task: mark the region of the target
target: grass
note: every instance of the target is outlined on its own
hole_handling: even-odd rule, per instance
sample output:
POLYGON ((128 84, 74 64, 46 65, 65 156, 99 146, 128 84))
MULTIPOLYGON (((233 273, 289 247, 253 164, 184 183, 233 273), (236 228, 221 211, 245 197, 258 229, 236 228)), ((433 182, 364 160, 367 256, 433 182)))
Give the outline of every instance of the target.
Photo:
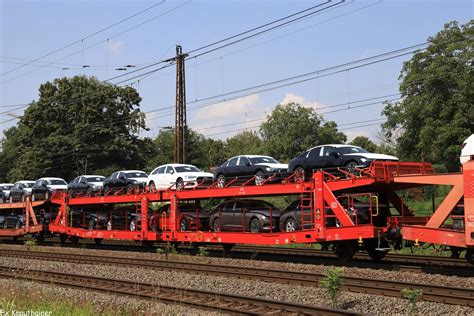
POLYGON ((124 308, 99 305, 94 305, 85 300, 73 299, 64 299, 58 298, 55 294, 34 290, 30 287, 19 284, 12 288, 8 288, 4 286, 0 288, 0 309, 9 313, 4 315, 14 315, 14 312, 26 312, 30 311, 39 312, 51 312, 43 314, 52 316, 59 315, 84 316, 93 315, 137 315, 139 310, 128 307, 124 308))

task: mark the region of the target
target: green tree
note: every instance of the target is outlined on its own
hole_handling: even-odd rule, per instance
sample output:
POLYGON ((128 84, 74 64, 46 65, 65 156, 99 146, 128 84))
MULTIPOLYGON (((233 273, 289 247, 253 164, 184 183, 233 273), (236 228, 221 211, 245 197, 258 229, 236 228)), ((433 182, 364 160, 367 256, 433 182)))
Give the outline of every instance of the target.
POLYGON ((10 180, 8 175, 11 169, 13 168, 17 158, 19 146, 18 139, 18 127, 14 126, 4 131, 4 137, 2 141, 2 150, 0 153, 0 181, 5 182, 10 180))
POLYGON ((238 155, 245 154, 261 154, 259 155, 265 154, 262 141, 258 135, 256 131, 245 131, 231 137, 226 140, 225 148, 225 152, 228 158, 238 155))
POLYGON ((10 179, 18 179, 22 178, 35 179, 42 176, 57 176, 69 179, 79 174, 94 172, 112 165, 122 168, 140 168, 144 165, 152 142, 138 138, 140 129, 145 129, 145 117, 138 107, 141 99, 136 90, 130 87, 120 87, 83 76, 77 76, 70 78, 63 78, 42 84, 39 89, 39 100, 31 103, 20 120, 16 134, 18 146, 17 159, 9 174, 10 179))
POLYGON ((358 136, 354 138, 349 144, 356 146, 362 147, 363 148, 370 152, 374 152, 373 153, 377 152, 377 145, 368 138, 369 137, 363 136, 358 136))
POLYGON ((341 143, 346 141, 346 136, 342 133, 337 131, 337 126, 335 122, 331 121, 324 121, 322 117, 317 115, 314 109, 304 107, 295 103, 291 103, 286 105, 278 105, 261 125, 260 130, 265 148, 265 152, 277 159, 283 161, 287 161, 293 158, 307 149, 321 144, 334 143, 341 143))
POLYGON ((400 89, 402 101, 386 105, 382 113, 387 117, 387 122, 383 124, 383 130, 387 137, 396 141, 398 154, 402 159, 423 160, 440 164, 445 164, 449 171, 459 170, 459 162, 460 146, 464 139, 474 132, 474 70, 473 66, 474 50, 474 29, 472 20, 463 26, 459 26, 457 22, 451 22, 445 25, 444 29, 428 40, 429 44, 426 50, 415 53, 410 61, 404 63, 400 77, 402 81, 400 89))

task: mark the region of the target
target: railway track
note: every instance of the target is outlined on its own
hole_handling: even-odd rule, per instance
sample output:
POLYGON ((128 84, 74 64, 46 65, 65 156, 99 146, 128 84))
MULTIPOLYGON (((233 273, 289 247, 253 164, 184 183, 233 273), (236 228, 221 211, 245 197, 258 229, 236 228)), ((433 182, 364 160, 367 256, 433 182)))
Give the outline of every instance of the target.
MULTIPOLYGON (((184 262, 180 261, 165 260, 138 259, 122 257, 61 253, 0 249, 0 256, 40 260, 44 260, 76 263, 83 264, 93 264, 110 265, 168 271, 178 271, 196 274, 214 275, 287 284, 317 287, 324 275, 315 273, 299 272, 291 272, 284 270, 271 270, 267 269, 210 264, 184 262)), ((423 291, 423 300, 428 301, 474 307, 474 290, 466 288, 448 287, 423 284, 413 284, 404 282, 385 280, 374 280, 345 276, 342 285, 343 289, 354 292, 389 296, 400 297, 400 291, 404 288, 415 288, 423 291)))
POLYGON ((2 266, 0 270, 0 277, 26 280, 82 289, 134 297, 168 303, 186 305, 202 309, 213 310, 235 314, 253 315, 357 315, 362 314, 343 310, 324 308, 312 305, 299 304, 262 298, 243 296, 207 291, 156 285, 147 283, 142 283, 113 279, 85 276, 76 274, 60 273, 45 271, 20 269, 2 266))

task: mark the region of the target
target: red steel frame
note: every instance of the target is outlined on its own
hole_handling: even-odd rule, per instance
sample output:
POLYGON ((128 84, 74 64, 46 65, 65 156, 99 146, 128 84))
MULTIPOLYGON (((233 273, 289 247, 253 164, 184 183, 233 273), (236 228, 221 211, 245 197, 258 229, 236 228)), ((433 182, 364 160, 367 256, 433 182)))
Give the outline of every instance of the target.
POLYGON ((15 210, 23 212, 25 222, 24 226, 17 229, 0 229, 0 237, 14 236, 20 236, 28 234, 39 233, 43 231, 45 227, 42 224, 38 223, 33 208, 45 204, 45 201, 32 202, 28 196, 24 202, 12 203, 8 203, 0 204, 0 213, 7 211, 15 210))
MULTIPOLYGON (((388 227, 378 227, 371 224, 355 224, 335 196, 339 194, 371 192, 384 192, 390 201, 400 211, 403 237, 408 240, 435 243, 465 248, 474 246, 473 236, 474 232, 474 161, 465 165, 463 174, 433 174, 433 167, 427 163, 393 162, 375 162, 359 176, 350 176, 346 178, 330 177, 323 171, 316 172, 310 181, 297 183, 289 181, 277 184, 229 186, 217 188, 214 184, 204 189, 198 188, 179 191, 168 190, 136 194, 69 198, 64 192, 54 193, 51 202, 59 205, 59 214, 49 226, 49 232, 84 238, 102 238, 156 241, 217 243, 282 244, 318 242, 333 242, 345 240, 360 240, 377 237, 399 223, 397 218, 391 218, 388 227), (301 195, 308 194, 314 197, 312 213, 314 222, 313 228, 289 233, 272 231, 268 233, 191 231, 183 232, 179 231, 178 214, 178 202, 185 200, 286 195, 301 195), (90 230, 67 226, 67 212, 68 206, 98 204, 130 203, 141 206, 141 229, 137 231, 115 230, 90 230), (397 190, 433 184, 451 184, 454 188, 431 217, 414 217, 395 192, 397 190), (148 226, 148 206, 150 202, 170 202, 170 213, 163 231, 157 232, 151 231, 148 226), (465 210, 465 231, 446 230, 441 226, 453 208, 464 195, 465 210), (329 207, 342 227, 326 227, 326 211, 329 207), (419 222, 423 225, 406 225, 419 222)), ((28 217, 35 221, 32 207, 38 205, 28 202, 22 203, 0 205, 0 209, 24 208, 28 217)), ((19 235, 41 230, 41 226, 34 222, 14 233, 19 235)), ((13 236, 11 230, 0 230, 0 236, 13 236)))
POLYGON ((455 174, 443 174, 428 176, 416 176, 398 177, 393 180, 398 183, 409 183, 441 185, 451 185, 452 189, 425 225, 405 225, 403 228, 403 239, 419 242, 424 242, 463 248, 470 248, 474 247, 474 161, 470 161, 463 165, 463 173, 455 174), (464 196, 464 231, 455 230, 442 228, 441 226, 446 220, 455 206, 464 196))

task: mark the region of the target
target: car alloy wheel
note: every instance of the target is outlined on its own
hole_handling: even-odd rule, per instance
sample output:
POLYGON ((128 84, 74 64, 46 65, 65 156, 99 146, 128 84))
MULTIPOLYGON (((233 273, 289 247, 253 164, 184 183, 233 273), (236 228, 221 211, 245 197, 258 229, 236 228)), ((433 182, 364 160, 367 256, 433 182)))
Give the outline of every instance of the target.
POLYGON ((347 172, 351 174, 355 174, 356 172, 357 165, 356 162, 352 161, 350 162, 348 162, 345 167, 346 167, 347 172))
POLYGON ((133 194, 135 190, 134 191, 134 186, 132 184, 128 184, 127 186, 127 190, 126 188, 128 194, 133 194))
POLYGON ((262 171, 258 171, 255 176, 255 185, 260 186, 258 185, 262 185, 265 179, 264 173, 262 171))
POLYGON ((10 195, 9 202, 10 204, 13 203, 13 199, 10 195))
POLYGON ((295 219, 291 218, 290 218, 286 220, 285 225, 285 231, 288 232, 292 232, 296 231, 296 223, 295 219))
POLYGON ((217 187, 220 188, 224 188, 225 186, 226 181, 225 176, 221 174, 221 175, 218 176, 217 181, 217 187))
POLYGON ((91 187, 87 187, 86 192, 87 195, 91 195, 92 191, 92 188, 91 187))
POLYGON ((305 172, 303 168, 301 167, 297 167, 295 170, 295 174, 294 178, 295 182, 304 182, 305 178, 305 172))
POLYGON ((214 232, 218 232, 220 231, 220 227, 219 218, 215 218, 213 221, 213 223, 212 227, 214 232))
POLYGON ((180 231, 184 231, 183 232, 188 230, 188 225, 187 220, 183 218, 180 222, 180 231))
POLYGON ((149 185, 149 191, 151 192, 155 192, 156 190, 156 186, 154 182, 152 180, 149 185))
POLYGON ((261 228, 261 226, 260 222, 258 218, 253 218, 250 222, 249 228, 250 226, 250 232, 255 233, 256 233, 260 232, 261 228))
POLYGON ((135 231, 136 229, 136 222, 134 218, 130 223, 130 231, 135 231))
POLYGON ((95 221, 92 219, 89 220, 88 229, 90 230, 94 230, 95 228, 95 221))
POLYGON ((182 190, 184 187, 184 181, 180 178, 178 178, 176 182, 176 190, 182 190))

